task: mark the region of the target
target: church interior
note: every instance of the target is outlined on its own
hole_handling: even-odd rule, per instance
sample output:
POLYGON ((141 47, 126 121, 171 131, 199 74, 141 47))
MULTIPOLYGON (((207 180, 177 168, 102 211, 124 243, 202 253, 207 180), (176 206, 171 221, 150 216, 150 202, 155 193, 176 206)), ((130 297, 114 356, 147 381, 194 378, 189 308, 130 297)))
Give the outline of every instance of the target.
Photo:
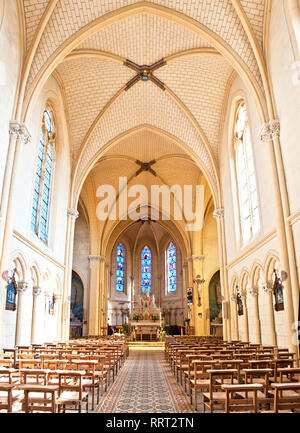
POLYGON ((300 0, 0 0, 0 413, 60 412, 129 413, 300 412, 299 315, 300 246, 300 149, 300 0))

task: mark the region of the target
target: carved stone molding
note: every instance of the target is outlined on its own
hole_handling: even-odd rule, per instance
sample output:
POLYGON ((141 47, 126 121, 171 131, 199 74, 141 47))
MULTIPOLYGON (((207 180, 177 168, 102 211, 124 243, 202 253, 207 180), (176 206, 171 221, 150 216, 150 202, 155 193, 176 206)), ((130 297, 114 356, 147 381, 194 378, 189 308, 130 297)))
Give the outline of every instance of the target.
POLYGON ((79 216, 79 212, 75 209, 70 209, 72 208, 68 209, 67 213, 68 217, 75 219, 77 219, 79 216))
POLYGON ((224 219, 224 208, 218 208, 216 209, 215 209, 213 213, 213 217, 218 220, 224 219))
POLYGON ((244 289, 240 291, 241 298, 246 300, 247 298, 247 291, 248 290, 244 289))
POLYGON ((258 286, 254 286, 249 289, 249 293, 253 296, 258 296, 259 292, 259 290, 258 286))
POLYGON ((280 135, 280 123, 278 119, 271 119, 270 121, 265 123, 262 127, 259 134, 259 137, 262 142, 272 141, 275 137, 279 137, 280 135))
POLYGON ((29 282, 21 281, 17 283, 17 293, 20 294, 24 293, 29 287, 29 282))
POLYGON ((28 144, 31 140, 31 136, 25 124, 24 123, 20 123, 16 121, 11 121, 9 124, 9 134, 17 140, 21 141, 24 144, 28 144))
POLYGON ((38 296, 42 293, 42 288, 38 287, 33 287, 33 296, 37 297, 38 296))
POLYGON ((199 261, 203 261, 205 260, 205 256, 203 255, 193 255, 191 256, 186 258, 187 261, 190 262, 199 261))
POLYGON ((273 282, 271 281, 265 281, 262 286, 263 291, 267 293, 272 293, 273 291, 273 282))
POLYGON ((232 302, 237 303, 237 295, 236 294, 232 294, 230 298, 232 302))
POLYGON ((100 255, 89 255, 88 258, 90 262, 100 261, 101 257, 100 255))

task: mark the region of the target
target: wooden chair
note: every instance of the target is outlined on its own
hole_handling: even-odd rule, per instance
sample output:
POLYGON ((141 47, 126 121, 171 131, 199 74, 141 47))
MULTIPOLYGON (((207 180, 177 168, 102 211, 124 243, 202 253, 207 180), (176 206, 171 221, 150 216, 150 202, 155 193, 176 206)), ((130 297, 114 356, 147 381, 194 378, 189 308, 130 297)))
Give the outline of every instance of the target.
POLYGON ((191 377, 189 383, 190 403, 193 404, 193 393, 194 395, 194 407, 197 411, 197 391, 199 390, 202 392, 209 389, 210 383, 210 377, 207 371, 212 369, 217 362, 213 360, 201 360, 203 361, 196 360, 192 360, 193 368, 193 377, 191 377))
POLYGON ((82 381, 83 391, 87 390, 87 391, 91 390, 92 396, 92 410, 94 410, 95 406, 95 392, 98 388, 97 397, 98 395, 98 403, 99 401, 99 390, 100 382, 98 377, 96 374, 95 368, 97 364, 97 360, 76 360, 72 361, 77 365, 77 370, 85 371, 85 373, 82 377, 82 381))
POLYGON ((88 392, 83 392, 82 380, 82 376, 84 376, 85 372, 69 370, 71 371, 67 371, 59 372, 59 396, 56 403, 58 408, 58 413, 62 409, 64 413, 67 407, 76 410, 80 413, 82 412, 82 404, 85 403, 86 405, 86 410, 88 413, 88 392))
POLYGON ((208 370, 207 373, 209 373, 209 393, 202 393, 202 404, 203 412, 205 413, 206 408, 209 408, 211 414, 214 410, 215 406, 224 409, 226 400, 226 392, 222 392, 220 391, 222 384, 225 378, 229 378, 231 382, 230 384, 233 384, 234 379, 238 373, 238 369, 227 369, 223 370, 208 370), (222 379, 220 385, 216 380, 222 379))
POLYGON ((56 393, 59 388, 57 385, 26 384, 25 384, 18 386, 18 388, 24 392, 23 408, 26 413, 33 412, 47 412, 56 413, 56 393), (31 396, 32 392, 35 395, 31 396))
POLYGON ((13 393, 12 394, 14 387, 15 389, 15 385, 7 383, 1 383, 0 386, 0 409, 3 409, 10 413, 12 412, 12 409, 14 400, 13 393))
POLYGON ((258 405, 257 392, 264 389, 262 384, 253 383, 255 384, 227 384, 220 386, 226 393, 225 408, 225 412, 227 413, 239 411, 249 411, 252 409, 253 413, 258 413, 258 405), (248 393, 253 393, 253 400, 247 398, 239 397, 242 392, 248 396, 248 393), (238 393, 238 397, 236 397, 236 393, 238 393))
POLYGON ((299 382, 300 376, 300 367, 294 367, 290 368, 279 368, 277 371, 277 376, 279 373, 279 382, 282 383, 287 382, 285 383, 299 382))
POLYGON ((294 383, 274 383, 270 386, 275 389, 274 404, 274 413, 278 413, 281 410, 290 410, 294 411, 296 409, 300 409, 300 382, 294 383))

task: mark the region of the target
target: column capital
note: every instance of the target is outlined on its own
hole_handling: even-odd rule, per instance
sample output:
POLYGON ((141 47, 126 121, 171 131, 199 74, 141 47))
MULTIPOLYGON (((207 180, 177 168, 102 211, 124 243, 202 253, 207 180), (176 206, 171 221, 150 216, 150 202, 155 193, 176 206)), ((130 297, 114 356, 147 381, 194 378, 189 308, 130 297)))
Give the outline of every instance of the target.
POLYGON ((24 144, 28 144, 31 140, 31 136, 26 125, 23 123, 19 123, 18 121, 12 120, 9 124, 9 134, 15 139, 20 141, 24 144))
POLYGON ((259 133, 259 137, 262 142, 272 141, 275 137, 280 137, 280 123, 279 119, 272 119, 267 122, 263 124, 259 133))
POLYGON ((79 212, 75 209, 69 208, 67 212, 68 217, 69 217, 76 220, 79 216, 79 212))
POLYGON ((224 208, 219 208, 215 209, 213 213, 213 217, 218 220, 220 220, 224 219, 224 208))
POLYGON ((42 288, 40 287, 33 287, 33 296, 37 297, 38 296, 42 293, 42 288))
POLYGON ((247 291, 248 290, 244 289, 240 291, 240 294, 241 298, 246 300, 247 298, 247 291))
POLYGON ((17 283, 17 293, 20 294, 24 293, 29 287, 29 282, 21 281, 17 283))
POLYGON ((263 291, 267 293, 272 293, 273 291, 273 282, 269 280, 270 281, 265 281, 262 286, 263 291))
POLYGON ((101 260, 101 256, 99 255, 89 255, 88 258, 90 262, 99 262, 101 260))
POLYGON ((231 301, 235 303, 237 303, 237 294, 233 293, 230 297, 231 301))
POLYGON ((256 285, 254 286, 249 289, 249 293, 253 296, 256 297, 254 296, 258 296, 259 292, 259 287, 256 285))
POLYGON ((205 257, 204 255, 193 255, 191 256, 186 258, 187 261, 189 262, 200 261, 204 261, 205 257))

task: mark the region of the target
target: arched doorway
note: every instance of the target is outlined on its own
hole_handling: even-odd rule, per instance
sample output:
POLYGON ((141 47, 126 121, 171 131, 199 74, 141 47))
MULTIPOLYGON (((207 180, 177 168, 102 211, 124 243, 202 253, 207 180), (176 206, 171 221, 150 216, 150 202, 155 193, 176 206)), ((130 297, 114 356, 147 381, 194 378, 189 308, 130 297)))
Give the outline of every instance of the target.
POLYGON ((71 299, 70 310, 70 338, 73 338, 82 336, 83 318, 83 307, 84 291, 84 287, 81 279, 78 274, 74 271, 72 271, 71 299))
POLYGON ((210 322, 210 331, 211 335, 222 336, 224 332, 222 331, 223 327, 222 322, 223 322, 222 313, 222 301, 220 281, 220 271, 218 270, 213 276, 210 281, 209 286, 209 300, 210 322))

